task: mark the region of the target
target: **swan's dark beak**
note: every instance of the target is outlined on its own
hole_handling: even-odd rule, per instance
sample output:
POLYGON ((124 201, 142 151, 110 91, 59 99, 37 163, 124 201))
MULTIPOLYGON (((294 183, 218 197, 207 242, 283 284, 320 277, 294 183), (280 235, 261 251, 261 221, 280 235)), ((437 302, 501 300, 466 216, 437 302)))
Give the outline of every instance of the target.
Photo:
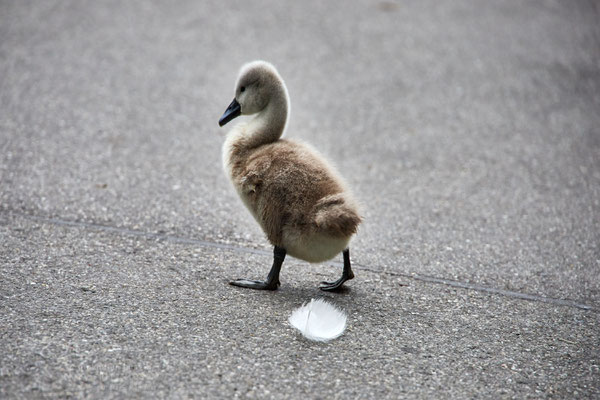
POLYGON ((240 105, 235 98, 234 99, 225 111, 219 121, 219 126, 223 126, 235 118, 241 115, 241 107, 240 105))

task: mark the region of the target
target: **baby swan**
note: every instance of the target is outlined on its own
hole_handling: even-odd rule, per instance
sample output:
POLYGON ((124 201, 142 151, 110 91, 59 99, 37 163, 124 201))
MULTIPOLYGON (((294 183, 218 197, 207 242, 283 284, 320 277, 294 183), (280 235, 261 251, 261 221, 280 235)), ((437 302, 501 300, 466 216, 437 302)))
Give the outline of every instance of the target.
POLYGON ((356 204, 342 179, 321 155, 308 145, 294 141, 281 138, 287 123, 289 104, 287 89, 276 69, 269 62, 255 61, 245 65, 241 68, 235 89, 235 97, 218 122, 221 127, 239 115, 255 115, 250 121, 237 125, 228 133, 223 148, 223 161, 225 171, 243 202, 260 225, 274 248, 274 261, 266 281, 236 280, 229 283, 236 286, 266 290, 276 290, 279 285, 279 273, 286 254, 310 262, 320 262, 328 260, 343 251, 344 266, 341 278, 333 282, 321 282, 319 287, 323 290, 332 291, 339 289, 344 282, 355 277, 351 268, 348 244, 361 221, 356 204))

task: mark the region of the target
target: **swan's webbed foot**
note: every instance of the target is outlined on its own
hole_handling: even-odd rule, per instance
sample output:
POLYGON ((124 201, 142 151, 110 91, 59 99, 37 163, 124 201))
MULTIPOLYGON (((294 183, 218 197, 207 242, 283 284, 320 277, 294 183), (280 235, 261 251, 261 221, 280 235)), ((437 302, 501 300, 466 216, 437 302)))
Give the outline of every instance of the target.
POLYGON ((349 253, 349 249, 345 249, 343 253, 344 260, 344 264, 342 276, 338 280, 330 282, 324 281, 320 283, 319 288, 324 291, 336 291, 340 290, 343 285, 346 281, 354 278, 354 274, 351 268, 350 258, 349 253))
POLYGON ((342 277, 335 281, 324 281, 320 282, 319 286, 319 290, 320 289, 324 291, 338 291, 342 288, 343 284, 343 283, 352 278, 343 276, 342 277))
POLYGON ((262 281, 254 280, 240 279, 236 279, 238 280, 230 281, 230 285, 247 288, 250 288, 258 290, 277 290, 278 286, 280 285, 280 281, 262 281))
POLYGON ((273 265, 265 281, 243 279, 239 279, 228 282, 234 286, 248 288, 259 290, 277 290, 280 284, 279 277, 281 267, 286 255, 286 249, 276 246, 274 247, 274 258, 273 265))

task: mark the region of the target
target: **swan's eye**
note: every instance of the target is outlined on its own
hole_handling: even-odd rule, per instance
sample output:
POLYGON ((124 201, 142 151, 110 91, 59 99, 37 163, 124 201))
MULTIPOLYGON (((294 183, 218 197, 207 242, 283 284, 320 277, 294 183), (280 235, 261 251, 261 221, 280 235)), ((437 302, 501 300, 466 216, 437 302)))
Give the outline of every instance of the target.
POLYGON ((245 90, 245 86, 242 86, 240 89, 241 92, 244 92, 245 90))

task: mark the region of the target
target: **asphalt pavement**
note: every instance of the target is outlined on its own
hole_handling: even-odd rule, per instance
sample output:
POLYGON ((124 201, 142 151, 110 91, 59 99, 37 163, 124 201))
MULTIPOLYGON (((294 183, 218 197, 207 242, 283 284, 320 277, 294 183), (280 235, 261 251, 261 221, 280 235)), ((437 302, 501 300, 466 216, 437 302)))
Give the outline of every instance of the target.
POLYGON ((461 1, 283 2, 34 1, 0 2, 0 398, 600 398, 600 56, 600 6, 593 1, 461 1), (267 241, 230 186, 222 170, 220 150, 227 127, 219 129, 217 121, 233 97, 233 84, 242 63, 263 58, 276 66, 288 85, 292 108, 286 136, 310 142, 335 163, 361 203, 365 221, 350 247, 356 277, 341 294, 319 292, 318 281, 339 277, 342 258, 314 266, 289 257, 283 265, 280 290, 268 293, 231 287, 228 279, 265 277, 272 260, 267 241), (286 322, 293 309, 316 297, 324 297, 348 313, 348 329, 340 338, 325 344, 306 341, 286 322))

